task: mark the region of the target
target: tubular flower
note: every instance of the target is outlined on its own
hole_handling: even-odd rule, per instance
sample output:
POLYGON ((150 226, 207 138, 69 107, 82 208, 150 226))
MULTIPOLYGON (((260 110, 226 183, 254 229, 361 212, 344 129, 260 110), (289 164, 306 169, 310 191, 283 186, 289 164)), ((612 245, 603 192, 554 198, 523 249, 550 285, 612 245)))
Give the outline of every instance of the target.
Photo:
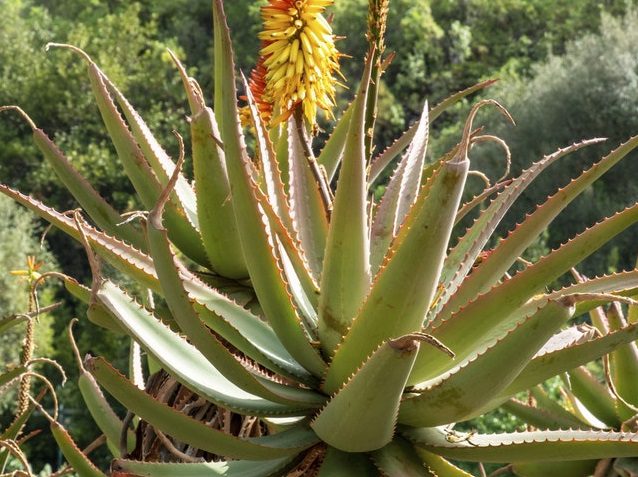
POLYGON ((273 122, 277 123, 287 118, 295 108, 301 105, 305 116, 311 124, 315 124, 318 107, 324 110, 332 117, 332 109, 335 105, 335 86, 337 82, 332 73, 339 73, 338 52, 335 46, 335 37, 329 24, 322 15, 326 8, 332 4, 334 0, 270 0, 269 4, 261 9, 264 29, 259 36, 263 43, 261 53, 265 70, 263 94, 255 94, 260 103, 264 102, 272 105, 277 115, 273 122))
POLYGON ((266 123, 269 123, 272 115, 273 107, 272 102, 265 100, 266 78, 267 70, 264 64, 265 58, 262 56, 255 67, 252 71, 249 80, 249 86, 254 98, 261 116, 266 123))

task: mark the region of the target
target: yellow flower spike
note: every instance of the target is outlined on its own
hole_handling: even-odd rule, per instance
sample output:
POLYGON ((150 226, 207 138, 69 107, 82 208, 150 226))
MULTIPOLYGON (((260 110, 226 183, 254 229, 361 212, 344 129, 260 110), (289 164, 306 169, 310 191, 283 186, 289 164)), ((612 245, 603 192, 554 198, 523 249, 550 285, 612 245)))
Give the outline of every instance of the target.
POLYGON ((334 73, 341 75, 339 68, 340 55, 335 46, 335 38, 330 25, 323 16, 326 8, 333 4, 333 0, 269 0, 269 4, 262 8, 263 31, 258 36, 263 41, 260 62, 261 71, 254 70, 252 77, 256 75, 263 81, 251 83, 251 89, 262 113, 267 111, 263 118, 268 121, 273 110, 277 111, 277 116, 272 120, 272 124, 276 124, 288 118, 294 109, 300 106, 309 123, 314 126, 316 122, 317 109, 321 108, 330 117, 334 117, 331 110, 334 106, 335 88, 338 83, 334 77, 334 73))
POLYGON ((19 270, 14 270, 10 271, 11 275, 22 277, 30 283, 32 283, 38 279, 41 275, 38 271, 42 266, 44 262, 36 262, 35 256, 27 256, 26 262, 27 268, 19 270))

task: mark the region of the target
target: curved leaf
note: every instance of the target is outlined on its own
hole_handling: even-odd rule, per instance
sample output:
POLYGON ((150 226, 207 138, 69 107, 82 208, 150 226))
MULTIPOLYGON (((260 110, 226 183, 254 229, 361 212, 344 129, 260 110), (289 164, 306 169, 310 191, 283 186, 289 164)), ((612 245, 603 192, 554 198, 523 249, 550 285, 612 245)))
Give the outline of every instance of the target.
POLYGON ((542 431, 496 434, 471 434, 460 437, 448 434, 439 429, 431 428, 405 430, 404 435, 416 445, 447 458, 471 461, 492 462, 509 462, 560 461, 591 459, 599 459, 611 457, 635 456, 638 451, 638 434, 600 431, 542 431))
POLYGON ((315 444, 318 440, 313 433, 305 428, 299 427, 270 436, 251 439, 241 439, 208 426, 203 422, 198 421, 156 400, 144 391, 138 388, 112 367, 103 358, 91 358, 85 360, 85 365, 101 385, 116 399, 141 418, 171 436, 194 447, 213 453, 235 459, 268 460, 293 456, 315 444))

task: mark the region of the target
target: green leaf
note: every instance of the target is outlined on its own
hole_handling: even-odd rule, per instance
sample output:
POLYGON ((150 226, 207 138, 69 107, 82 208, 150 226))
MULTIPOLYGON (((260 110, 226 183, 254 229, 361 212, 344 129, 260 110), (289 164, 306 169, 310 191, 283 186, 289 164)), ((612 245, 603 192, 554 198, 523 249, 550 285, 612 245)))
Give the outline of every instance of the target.
POLYGON ((307 140, 303 135, 303 124, 299 124, 300 119, 292 117, 288 122, 286 130, 288 137, 289 191, 290 199, 290 211, 293 227, 299 239, 304 254, 314 278, 318 279, 321 273, 328 230, 328 219, 326 205, 323 201, 321 188, 312 172, 310 162, 315 160, 314 156, 308 157, 307 153, 312 151, 304 149, 303 142, 307 140))
POLYGON ((378 477, 378 472, 366 454, 356 453, 349 453, 343 452, 329 446, 323 461, 317 477, 378 477))
POLYGON ((388 477, 431 477, 432 473, 427 469, 423 462, 410 443, 403 439, 397 438, 384 447, 372 453, 372 458, 375 464, 384 475, 388 477))
POLYGON ((499 396, 503 400, 517 393, 528 389, 552 377, 585 364, 613 351, 618 346, 638 339, 638 324, 626 327, 616 332, 612 332, 600 337, 570 345, 566 347, 538 355, 532 359, 519 375, 499 396))
POLYGON ((587 428, 587 425, 566 411, 560 414, 556 414, 550 410, 539 407, 534 407, 514 399, 510 400, 502 404, 501 408, 523 420, 526 423, 536 428, 554 430, 570 428, 583 429, 587 428))
MULTIPOLYGON (((115 238, 105 234, 85 224, 82 229, 88 241, 98 254, 119 270, 151 289, 159 290, 159 286, 151 258, 133 247, 115 238)), ((0 191, 34 212, 76 240, 80 241, 80 234, 73 219, 56 211, 36 200, 4 185, 0 185, 0 191)))
POLYGON ((243 278, 247 276, 247 271, 236 225, 232 200, 230 200, 230 189, 223 150, 216 141, 219 136, 219 132, 212 109, 202 105, 202 109, 191 118, 191 126, 193 163, 199 219, 202 239, 213 268, 218 274, 231 278, 243 278))
POLYGON ((389 248, 392 241, 417 197, 421 182, 429 135, 428 104, 426 100, 419 123, 418 128, 406 154, 401 161, 388 185, 375 214, 371 230, 371 265, 373 276, 377 272, 389 248))
POLYGON ((423 319, 436 291, 440 271, 454 221, 454 214, 458 207, 469 165, 467 159, 457 162, 453 159, 442 164, 440 168, 424 187, 393 244, 389 260, 378 273, 364 304, 346 336, 336 352, 323 384, 328 392, 334 392, 347 378, 382 341, 421 330, 423 319))
POLYGON ((546 477, 550 475, 559 475, 562 477, 586 477, 594 474, 598 461, 594 460, 579 460, 577 461, 569 461, 565 462, 557 461, 549 463, 541 462, 519 463, 515 463, 511 466, 515 474, 520 477, 546 477))
POLYGON ((432 477, 473 477, 472 475, 457 467, 442 457, 427 451, 416 446, 415 451, 425 464, 431 473, 432 477))
POLYGON ((221 0, 215 0, 213 4, 216 60, 216 101, 220 101, 216 113, 225 118, 220 124, 225 151, 235 215, 243 251, 254 288, 267 319, 275 332, 293 357, 308 370, 318 376, 324 371, 325 364, 318 350, 313 347, 294 306, 288 289, 282 275, 275 252, 271 246, 271 235, 269 230, 263 226, 264 218, 254 191, 257 187, 250 174, 250 167, 239 126, 231 42, 221 0))
POLYGON ((272 477, 279 476, 290 464, 293 459, 288 456, 277 460, 247 461, 243 460, 193 463, 145 462, 122 459, 115 459, 111 465, 112 470, 142 477, 211 477, 215 476, 232 477, 272 477))
POLYGON ((50 421, 50 428, 53 436, 64 456, 77 474, 82 477, 106 477, 82 452, 77 446, 70 435, 62 425, 54 421, 50 421))
POLYGON ((418 337, 408 335, 393 341, 383 343, 351 378, 331 399, 312 421, 310 425, 324 442, 338 449, 348 452, 366 452, 378 449, 388 444, 393 438, 400 401, 406 381, 419 348, 418 337))
POLYGON ((481 435, 472 433, 462 436, 447 434, 442 430, 434 428, 422 428, 403 431, 405 436, 418 446, 447 458, 471 461, 490 462, 510 462, 565 461, 614 457, 635 456, 638 451, 638 435, 633 433, 594 431, 539 431, 481 435))
POLYGON ((583 141, 558 150, 554 153, 533 164, 518 177, 511 182, 481 213, 457 244, 450 252, 444 263, 440 281, 445 287, 437 307, 431 311, 433 315, 445 304, 463 282, 474 265, 478 256, 493 235, 499 223, 514 202, 537 177, 549 166, 561 158, 584 147, 602 142, 604 139, 593 139, 588 141, 583 141))
MULTIPOLYGON (((638 385, 636 378, 638 375, 638 348, 634 342, 616 348, 609 356, 609 375, 616 393, 626 402, 634 406, 638 406, 638 385)), ((624 317, 619 303, 613 303, 607 311, 606 315, 609 326, 612 331, 617 331, 627 326, 627 322, 624 317)))
MULTIPOLYGON (((145 247, 143 236, 140 231, 130 224, 122 223, 124 220, 120 214, 109 205, 106 201, 72 165, 63 153, 47 135, 33 123, 30 117, 19 108, 15 107, 6 107, 17 110, 32 128, 34 142, 63 184, 97 225, 108 233, 120 237, 143 251, 145 247)), ((0 107, 0 111, 6 108, 0 107)))
MULTIPOLYGON (((312 396, 313 393, 302 393, 301 390, 258 378, 241 363, 236 358, 206 327, 202 322, 193 307, 184 287, 185 282, 180 275, 180 270, 186 268, 173 256, 167 234, 161 224, 161 206, 151 212, 147 225, 147 238, 164 296, 174 318, 180 328, 194 345, 219 372, 244 390, 270 400, 281 403, 295 405, 299 404, 292 397, 296 394, 312 396)), ((313 399, 315 403, 324 401, 321 396, 315 395, 313 399)), ((157 355, 157 350, 151 349, 152 353, 157 355)))
POLYGON ((572 370, 568 373, 569 378, 568 380, 569 388, 574 395, 587 409, 592 414, 598 419, 612 428, 618 429, 623 419, 619 418, 617 410, 617 399, 612 394, 608 387, 599 382, 585 367, 579 367, 572 370))
MULTIPOLYGON (((102 77, 106 85, 114 96, 124 115, 132 133, 147 161, 162 187, 166 187, 175 169, 175 165, 168 155, 153 135, 146 123, 114 84, 102 72, 102 77)), ((195 231, 199 230, 197 203, 195 193, 185 177, 180 174, 174 188, 172 200, 180 216, 184 216, 195 231)))
MULTIPOLYGON (((344 149, 344 158, 335 197, 326 246, 323 270, 321 275, 319 307, 319 334, 324 352, 331 355, 350 325, 368 291, 371 280, 369 258, 370 247, 368 226, 365 139, 364 123, 367 93, 370 81, 371 62, 367 61, 355 102, 344 149)), ((374 342, 373 347, 379 344, 374 342)))
MULTIPOLYGON (((127 175, 145 207, 150 210, 155 204, 161 192, 161 185, 155 173, 149 165, 141 148, 120 114, 107 85, 110 81, 88 55, 78 48, 65 45, 50 44, 50 46, 60 46, 71 49, 76 53, 80 54, 87 63, 87 71, 96 102, 107 130, 127 175)), ((174 201, 170 201, 167 207, 167 220, 170 224, 171 234, 171 239, 183 253, 196 262, 205 266, 209 265, 199 234, 184 212, 174 201)))
MULTIPOLYGON (((104 282, 97 294, 97 298, 114 313, 135 339, 184 385, 218 405, 243 413, 259 415, 302 415, 310 408, 319 406, 324 399, 311 391, 285 387, 284 385, 270 387, 271 393, 288 402, 293 401, 291 405, 275 403, 245 391, 226 377, 217 369, 218 363, 212 363, 197 349, 167 327, 110 282, 104 282)), ((265 380, 261 382, 266 386, 265 380)))
POLYGON ((317 159, 318 164, 325 169, 328 180, 332 181, 342 160, 343 151, 351 121, 354 107, 354 103, 350 103, 345 111, 335 125, 330 136, 321 151, 317 159))
MULTIPOLYGON (((112 409, 95 380, 93 376, 84 370, 82 370, 78 379, 78 386, 86 407, 89 411, 93 420, 102 433, 106 436, 108 447, 114 457, 120 457, 119 443, 122 430, 122 422, 112 409)), ((128 451, 131 452, 135 446, 135 434, 130 430, 127 431, 128 445, 128 451)))
MULTIPOLYGON (((516 310, 527 302, 535 294, 544 290, 546 286, 586 258, 618 234, 638 221, 638 203, 597 224, 501 284, 488 291, 447 319, 443 321, 438 317, 426 326, 426 332, 435 336, 453 350, 463 360, 476 349, 491 341, 505 329, 510 328, 516 324, 519 319, 516 310)), ((423 349, 415 364, 414 378, 423 381, 444 371, 449 368, 449 362, 429 349, 423 349)))
POLYGON ((235 459, 268 460, 293 456, 315 444, 317 440, 316 436, 306 428, 296 427, 292 430, 265 437, 250 439, 241 439, 222 431, 213 428, 182 413, 155 399, 135 386, 103 359, 90 357, 85 361, 85 365, 102 387, 127 408, 150 424, 173 437, 194 447, 219 455, 235 459))
POLYGON ((230 343, 251 358, 273 371, 296 380, 309 384, 317 380, 301 366, 296 361, 285 348, 270 326, 258 317, 217 291, 206 286, 194 277, 190 277, 187 282, 187 289, 190 297, 194 302, 195 309, 204 323, 230 343))
POLYGON ((504 336, 487 348, 479 349, 467 360, 459 360, 450 371, 429 381, 419 384, 414 391, 419 394, 407 396, 401 404, 399 422, 413 426, 437 426, 469 419, 480 414, 485 403, 489 402, 494 395, 508 386, 542 346, 573 314, 574 308, 570 302, 549 302, 504 336))
MULTIPOLYGON (((268 132, 267 126, 264 122, 256 104, 251 90, 244 76, 242 75, 243 84, 252 118, 255 129, 255 134, 259 151, 259 157, 262 167, 262 173, 263 187, 274 212, 285 226, 288 232, 292 232, 292 224, 289 205, 285 187, 282 181, 282 174, 279 167, 278 156, 274 149, 274 145, 268 132)), ((285 123, 280 126, 282 130, 280 134, 285 135, 285 123)))
MULTIPOLYGON (((638 146, 638 135, 617 148, 599 162, 550 197, 510 233, 506 239, 502 240, 463 282, 435 318, 435 324, 446 319, 481 293, 486 292, 498 282, 517 259, 548 225, 566 206, 595 181, 638 146)), ((556 277, 548 275, 545 284, 550 282, 556 277)))

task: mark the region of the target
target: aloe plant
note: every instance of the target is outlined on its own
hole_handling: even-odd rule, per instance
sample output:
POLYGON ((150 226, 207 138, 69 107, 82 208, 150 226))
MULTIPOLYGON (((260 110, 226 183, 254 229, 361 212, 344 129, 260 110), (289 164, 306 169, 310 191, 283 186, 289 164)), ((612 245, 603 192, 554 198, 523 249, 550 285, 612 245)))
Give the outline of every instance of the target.
MULTIPOLYGON (((638 220, 638 204, 601 221, 567 243, 512 275, 521 255, 572 200, 638 146, 638 137, 629 139, 548 199, 491 249, 497 225, 520 194, 556 160, 602 139, 585 140, 549 154, 512 179, 505 177, 470 199, 465 195, 472 146, 485 141, 503 142, 473 127, 478 110, 491 106, 512 121, 506 110, 494 100, 482 100, 472 107, 457 146, 440 159, 427 160, 429 127, 449 106, 492 83, 486 82, 456 94, 431 109, 426 101, 419 121, 376 157, 369 141, 376 113, 376 85, 388 63, 382 38, 388 1, 370 1, 370 47, 357 93, 320 151, 313 146, 317 110, 332 108, 338 57, 329 24, 321 16, 331 0, 272 0, 265 8, 261 66, 240 86, 248 108, 240 110, 231 42, 221 0, 213 1, 215 66, 214 109, 206 105, 204 92, 173 55, 189 103, 193 181, 183 171, 185 148, 179 136, 180 156, 174 163, 125 97, 83 50, 67 45, 57 45, 78 54, 84 63, 104 123, 144 210, 125 215, 113 209, 73 167, 51 140, 17 107, 33 129, 34 141, 84 211, 64 214, 5 185, 0 190, 85 245, 94 275, 90 288, 58 273, 70 293, 89 304, 88 320, 131 339, 133 352, 128 378, 103 358, 88 356, 80 364, 83 396, 114 456, 112 475, 216 475, 239 476, 294 475, 424 475, 455 476, 468 475, 447 459, 484 462, 538 462, 617 458, 638 455, 638 435, 603 429, 547 430, 488 435, 456 433, 452 426, 499 407, 515 395, 636 341, 638 332, 634 322, 571 342, 563 339, 580 331, 570 320, 638 288, 638 270, 622 272, 548 292, 553 282, 638 220), (101 274, 101 262, 110 264, 149 292, 137 297, 101 274), (370 190, 377 176, 396 163, 382 199, 375 204, 370 190), (239 118, 247 119, 256 144, 253 153, 247 149, 239 118), (124 418, 112 412, 102 389, 130 411, 124 418), (461 235, 455 226, 470 212, 478 215, 461 235), (151 376, 143 379, 140 349, 145 352, 151 376)), ((57 422, 52 420, 55 438, 80 475, 104 476, 69 440, 57 422)))

